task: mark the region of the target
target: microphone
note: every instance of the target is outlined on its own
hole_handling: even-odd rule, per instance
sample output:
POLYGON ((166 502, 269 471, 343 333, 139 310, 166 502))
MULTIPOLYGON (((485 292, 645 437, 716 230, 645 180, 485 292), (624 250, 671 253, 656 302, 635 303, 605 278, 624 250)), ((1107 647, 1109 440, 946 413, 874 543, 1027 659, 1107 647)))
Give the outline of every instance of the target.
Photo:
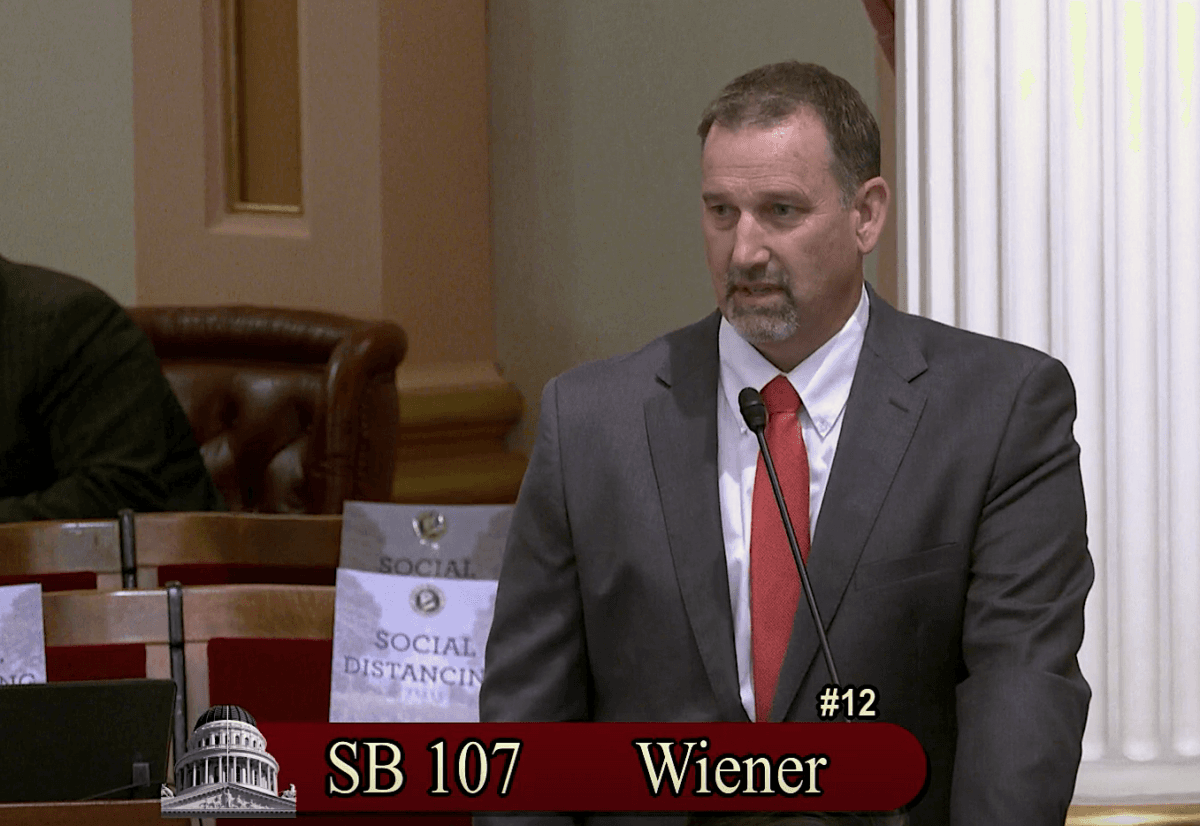
POLYGON ((765 428, 767 420, 767 411, 759 391, 751 387, 746 387, 740 391, 738 398, 739 405, 744 421, 757 437, 764 463, 784 525, 786 534, 800 578, 803 590, 832 682, 836 685, 840 683, 804 562, 799 550, 794 531, 765 437, 765 428))

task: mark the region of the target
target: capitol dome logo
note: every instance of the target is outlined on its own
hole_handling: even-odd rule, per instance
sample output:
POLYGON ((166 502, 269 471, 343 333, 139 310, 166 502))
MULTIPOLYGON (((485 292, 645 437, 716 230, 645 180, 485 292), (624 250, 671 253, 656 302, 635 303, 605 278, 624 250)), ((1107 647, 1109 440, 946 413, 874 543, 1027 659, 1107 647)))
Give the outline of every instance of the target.
POLYGON ((294 785, 282 794, 278 794, 278 763, 266 750, 266 742, 249 713, 237 705, 218 705, 209 709, 200 716, 188 741, 185 753, 176 759, 174 792, 164 783, 161 795, 161 817, 246 817, 265 818, 296 817, 296 798, 294 785))

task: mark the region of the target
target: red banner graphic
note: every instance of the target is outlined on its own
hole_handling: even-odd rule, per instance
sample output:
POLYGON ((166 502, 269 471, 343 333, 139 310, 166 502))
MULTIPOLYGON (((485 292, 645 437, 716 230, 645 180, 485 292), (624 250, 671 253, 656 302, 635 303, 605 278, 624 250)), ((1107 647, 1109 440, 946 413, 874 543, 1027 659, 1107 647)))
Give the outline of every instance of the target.
POLYGON ((569 812, 768 811, 889 811, 908 805, 924 787, 927 758, 913 734, 889 723, 603 723, 461 724, 327 724, 262 722, 259 726, 279 767, 280 789, 295 784, 298 812, 440 812, 537 811, 569 812))

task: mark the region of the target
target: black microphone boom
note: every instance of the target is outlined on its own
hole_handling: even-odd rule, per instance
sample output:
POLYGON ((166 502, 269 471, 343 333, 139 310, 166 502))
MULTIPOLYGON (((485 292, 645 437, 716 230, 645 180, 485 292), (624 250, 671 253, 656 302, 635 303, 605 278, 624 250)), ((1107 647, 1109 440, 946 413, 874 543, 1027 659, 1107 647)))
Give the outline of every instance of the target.
POLYGON ((760 393, 752 387, 746 387, 739 394, 738 401, 743 418, 752 432, 759 434, 763 432, 767 422, 767 412, 760 393))
POLYGON ((740 391, 738 398, 740 410, 747 425, 755 434, 758 440, 764 463, 784 525, 786 534, 800 578, 803 590, 832 682, 836 685, 840 683, 804 562, 799 550, 794 531, 765 437, 767 412, 759 391, 751 387, 746 387, 740 391))

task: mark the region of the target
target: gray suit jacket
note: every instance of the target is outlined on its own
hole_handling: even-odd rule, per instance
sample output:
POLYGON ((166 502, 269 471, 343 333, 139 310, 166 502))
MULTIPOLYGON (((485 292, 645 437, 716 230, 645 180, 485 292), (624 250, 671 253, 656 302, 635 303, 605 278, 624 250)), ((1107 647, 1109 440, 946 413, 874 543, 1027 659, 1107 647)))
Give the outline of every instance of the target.
MULTIPOLYGON (((929 757, 930 782, 911 815, 913 824, 1061 824, 1072 795, 1090 692, 1077 666, 1085 597, 1092 581, 1077 445, 1072 434, 1074 390, 1063 364, 1041 353, 897 312, 872 293, 870 318, 809 559, 810 575, 842 682, 877 688, 879 719, 903 725, 918 737, 929 757)), ((543 395, 538 437, 513 519, 499 586, 480 702, 481 720, 742 721, 717 486, 716 419, 717 313, 627 356, 582 366, 549 382, 543 395)), ((773 719, 816 720, 816 694, 829 679, 809 614, 798 611, 775 697, 773 719)))

